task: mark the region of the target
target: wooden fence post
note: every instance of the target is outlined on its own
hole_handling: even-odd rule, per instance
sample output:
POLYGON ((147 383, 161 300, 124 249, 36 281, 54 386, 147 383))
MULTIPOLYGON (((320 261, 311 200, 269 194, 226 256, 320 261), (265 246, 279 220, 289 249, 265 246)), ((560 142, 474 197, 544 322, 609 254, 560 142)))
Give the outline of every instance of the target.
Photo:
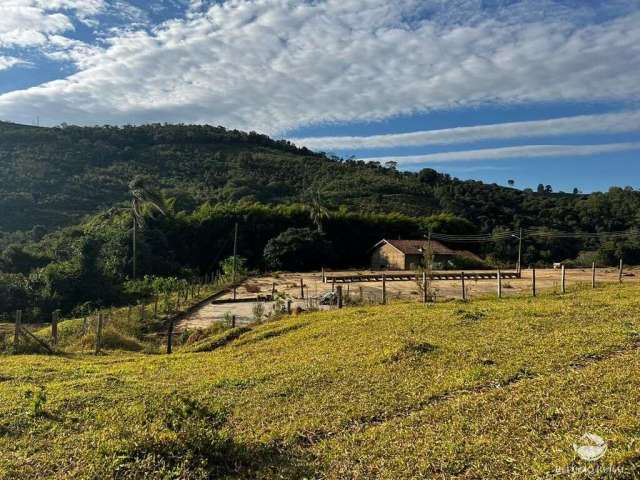
POLYGON ((461 277, 462 295, 462 300, 465 301, 467 300, 466 295, 465 279, 465 275, 464 272, 461 272, 461 277))
POLYGON ((565 265, 562 265, 561 268, 561 293, 564 294, 566 293, 566 269, 565 265))
POLYGON ((231 327, 234 328, 236 327, 236 315, 232 315, 231 322, 231 327))
POLYGON ((536 297, 537 296, 536 285, 536 270, 534 266, 532 269, 532 293, 533 297, 536 297))
POLYGON ((382 277, 382 304, 386 304, 387 303, 386 286, 386 276, 383 272, 382 277))
POLYGON ((290 315, 292 312, 292 307, 291 309, 292 303, 292 302, 289 298, 286 305, 287 311, 287 313, 290 315))
POLYGON ((332 279, 332 292, 335 292, 335 275, 332 279))
POLYGON ((423 303, 428 303, 428 292, 427 275, 426 271, 424 271, 422 276, 423 296, 423 303))
POLYGON ((51 335, 52 337, 53 345, 57 345, 58 341, 58 322, 59 312, 60 311, 56 310, 52 312, 51 331, 51 335))
POLYGON ((271 295, 272 299, 274 298, 276 290, 276 286, 275 282, 272 282, 272 286, 271 295))
POLYGON ((623 260, 621 257, 619 264, 619 283, 622 283, 623 281, 623 260))
POLYGON ((337 308, 340 309, 343 307, 342 290, 342 286, 338 286, 336 287, 337 301, 337 308))
POLYGON ((22 310, 17 310, 15 313, 15 323, 14 344, 14 351, 15 349, 19 343, 19 338, 22 319, 22 310))
POLYGON ((498 298, 502 298, 502 278, 500 269, 498 269, 497 272, 497 294, 498 298))
POLYGON ((321 270, 322 278, 322 283, 326 283, 326 281, 325 270, 323 266, 321 270))
POLYGON ((596 262, 593 262, 592 267, 592 288, 595 289, 596 287, 596 262))
POLYGON ((98 355, 100 353, 101 343, 102 332, 103 320, 103 316, 102 312, 99 312, 98 315, 96 328, 95 351, 95 355, 98 355))
POLYGON ((360 303, 363 303, 364 298, 363 295, 363 287, 361 286, 359 286, 359 299, 360 303))
POLYGON ((172 341, 174 325, 174 318, 171 318, 169 322, 167 334, 167 354, 171 354, 172 352, 172 341))
POLYGON ((304 291, 304 283, 303 278, 300 278, 300 295, 301 299, 303 299, 305 298, 304 291))

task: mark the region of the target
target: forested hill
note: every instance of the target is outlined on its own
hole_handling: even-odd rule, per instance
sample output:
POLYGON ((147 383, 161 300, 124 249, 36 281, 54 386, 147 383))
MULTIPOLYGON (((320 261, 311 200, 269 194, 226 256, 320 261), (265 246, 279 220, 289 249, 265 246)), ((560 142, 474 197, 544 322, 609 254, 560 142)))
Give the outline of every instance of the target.
POLYGON ((0 122, 0 231, 29 230, 36 224, 50 228, 75 222, 85 215, 128 199, 127 183, 137 174, 149 175, 168 195, 177 198, 177 209, 189 209, 204 202, 259 201, 265 203, 303 202, 311 189, 318 189, 327 208, 345 206, 354 210, 373 212, 399 212, 411 215, 423 215, 446 211, 470 219, 484 232, 499 226, 511 227, 540 225, 565 230, 617 230, 636 226, 640 218, 640 194, 630 189, 613 189, 606 194, 580 195, 540 193, 453 179, 429 169, 416 173, 400 172, 388 167, 351 160, 341 160, 298 148, 285 141, 275 141, 264 135, 227 130, 223 127, 180 125, 150 125, 135 127, 73 127, 41 128, 0 122))

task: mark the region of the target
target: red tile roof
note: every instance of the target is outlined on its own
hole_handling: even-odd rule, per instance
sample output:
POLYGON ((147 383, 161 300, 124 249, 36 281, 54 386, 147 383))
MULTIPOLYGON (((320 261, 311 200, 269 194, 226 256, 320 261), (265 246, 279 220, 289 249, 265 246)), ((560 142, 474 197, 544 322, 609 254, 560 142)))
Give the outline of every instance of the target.
MULTIPOLYGON (((409 255, 421 255, 427 247, 427 240, 387 240, 385 239, 378 243, 376 246, 384 242, 388 243, 399 250, 403 253, 409 255)), ((431 245, 432 252, 435 254, 446 255, 455 255, 458 253, 450 249, 438 241, 432 240, 431 245)))

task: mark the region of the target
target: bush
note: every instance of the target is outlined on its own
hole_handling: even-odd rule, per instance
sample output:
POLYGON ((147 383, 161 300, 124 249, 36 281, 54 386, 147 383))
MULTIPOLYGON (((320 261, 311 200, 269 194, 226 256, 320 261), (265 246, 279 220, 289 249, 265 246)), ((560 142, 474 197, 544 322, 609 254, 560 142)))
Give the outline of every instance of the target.
POLYGON ((274 270, 284 270, 295 271, 316 269, 325 264, 331 263, 332 249, 331 244, 322 233, 306 228, 291 228, 271 239, 266 245, 264 251, 264 258, 268 267, 274 270))
POLYGON ((484 262, 471 257, 461 256, 455 256, 450 260, 446 262, 445 268, 450 269, 459 270, 463 270, 467 269, 471 270, 476 269, 487 269, 488 267, 487 263, 484 262))

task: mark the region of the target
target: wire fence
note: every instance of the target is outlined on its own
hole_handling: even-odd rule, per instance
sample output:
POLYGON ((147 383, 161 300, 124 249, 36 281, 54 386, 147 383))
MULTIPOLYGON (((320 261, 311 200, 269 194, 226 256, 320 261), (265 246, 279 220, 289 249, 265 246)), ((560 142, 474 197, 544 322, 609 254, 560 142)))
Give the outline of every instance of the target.
POLYGON ((147 349, 154 351, 160 349, 162 344, 167 343, 167 350, 171 352, 171 339, 176 322, 191 310, 212 297, 229 290, 234 286, 223 276, 213 276, 198 282, 178 283, 176 288, 155 293, 144 301, 129 305, 96 309, 84 309, 81 313, 63 317, 58 310, 52 312, 49 323, 33 323, 34 315, 29 315, 30 308, 0 313, 0 353, 55 353, 67 351, 100 353, 103 348, 122 348, 134 351, 147 349))

